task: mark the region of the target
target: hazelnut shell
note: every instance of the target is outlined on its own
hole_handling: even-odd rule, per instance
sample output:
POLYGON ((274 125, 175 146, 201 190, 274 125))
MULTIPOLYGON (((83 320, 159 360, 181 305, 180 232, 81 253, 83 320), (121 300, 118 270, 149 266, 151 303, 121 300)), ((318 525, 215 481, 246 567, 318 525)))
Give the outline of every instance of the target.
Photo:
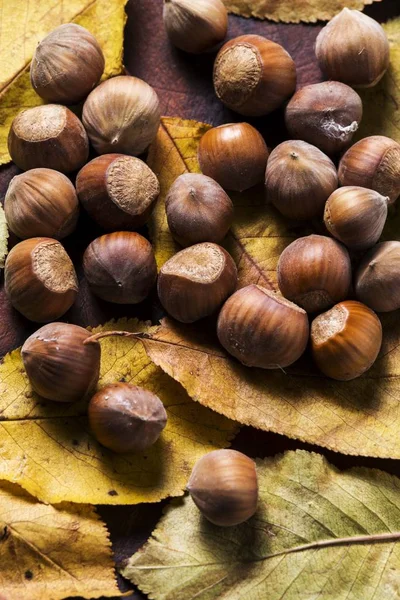
POLYGON ((360 263, 355 276, 355 290, 357 298, 376 312, 389 312, 400 308, 400 242, 396 241, 387 241, 378 244, 367 252, 363 257, 360 263))

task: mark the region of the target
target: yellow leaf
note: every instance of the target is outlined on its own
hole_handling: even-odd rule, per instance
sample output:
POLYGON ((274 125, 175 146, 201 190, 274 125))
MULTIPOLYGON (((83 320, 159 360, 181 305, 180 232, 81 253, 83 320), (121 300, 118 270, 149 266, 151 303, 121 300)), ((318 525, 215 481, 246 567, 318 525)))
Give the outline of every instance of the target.
POLYGON ((103 50, 106 62, 103 78, 119 74, 123 69, 123 31, 126 18, 124 7, 127 0, 70 0, 63 2, 56 0, 47 0, 35 2, 28 0, 19 0, 15 2, 0 0, 0 66, 0 164, 8 162, 10 158, 7 147, 8 130, 12 121, 18 111, 44 103, 33 90, 30 83, 29 67, 36 45, 52 30, 63 23, 74 22, 84 26, 96 36, 103 50))
POLYGON ((59 600, 71 596, 79 596, 85 598, 119 596, 120 593, 116 584, 111 546, 106 528, 96 513, 93 507, 85 505, 74 506, 69 504, 55 507, 39 503, 18 486, 4 482, 0 487, 0 597, 5 600, 59 600))
POLYGON ((0 204, 0 269, 4 267, 5 258, 7 254, 8 248, 8 230, 4 210, 0 204))
MULTIPOLYGON (((168 423, 157 443, 146 452, 137 455, 131 454, 117 455, 99 445, 90 434, 86 414, 87 400, 70 405, 46 402, 31 392, 18 349, 6 356, 0 368, 0 478, 17 483, 42 501, 52 503, 67 501, 98 504, 134 504, 142 502, 155 502, 167 496, 181 495, 193 465, 203 454, 217 447, 226 447, 238 427, 234 423, 192 402, 182 387, 151 362, 140 342, 119 337, 102 340, 102 353, 100 386, 117 381, 133 382, 155 392, 162 399, 168 414, 168 423)), ((112 322, 94 331, 119 329, 132 331, 151 332, 154 328, 134 320, 123 319, 116 324, 112 322)))

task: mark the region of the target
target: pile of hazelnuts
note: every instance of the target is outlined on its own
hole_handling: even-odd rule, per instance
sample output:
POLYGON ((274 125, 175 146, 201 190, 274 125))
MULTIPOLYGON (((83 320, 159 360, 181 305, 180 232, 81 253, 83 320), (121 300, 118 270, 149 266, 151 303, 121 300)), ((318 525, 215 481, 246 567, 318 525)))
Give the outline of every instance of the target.
MULTIPOLYGON (((89 244, 83 259, 84 272, 92 293, 111 303, 134 304, 145 300, 156 282, 160 301, 171 318, 190 324, 218 312, 217 333, 222 346, 245 366, 282 370, 300 358, 310 341, 316 364, 326 376, 346 381, 362 375, 375 361, 382 342, 382 327, 375 312, 400 308, 400 241, 378 243, 390 206, 400 194, 400 144, 384 136, 371 136, 349 147, 362 118, 362 100, 352 87, 376 85, 389 66, 389 43, 380 25, 360 12, 345 9, 320 32, 316 45, 317 60, 329 81, 305 87, 296 92, 296 69, 291 56, 278 44, 255 34, 237 37, 221 47, 214 64, 214 87, 220 101, 243 116, 262 116, 285 104, 285 120, 290 139, 269 152, 262 135, 248 123, 227 124, 207 130, 199 143, 198 157, 202 174, 187 173, 177 178, 167 193, 165 207, 168 226, 175 241, 183 247, 157 271, 153 249, 147 239, 133 231, 146 224, 161 190, 156 175, 139 157, 156 137, 161 119, 157 94, 146 82, 134 77, 118 76, 97 85, 104 70, 104 56, 95 38, 81 26, 69 24, 57 28, 39 44, 31 65, 31 83, 38 94, 49 103, 22 111, 13 121, 8 139, 11 158, 25 172, 12 179, 4 202, 8 227, 23 240, 10 251, 5 266, 5 289, 12 305, 31 321, 48 323, 27 339, 22 349, 22 358, 33 389, 47 400, 74 402, 92 392, 99 377, 100 347, 87 330, 70 324, 55 322, 73 305, 78 287, 74 266, 60 241, 75 230, 80 205, 106 233, 89 244), (228 252, 220 246, 233 221, 234 206, 226 191, 243 192, 265 180, 266 199, 287 219, 324 222, 327 235, 304 236, 290 244, 278 259, 279 294, 255 284, 237 290, 237 267, 228 252), (66 106, 83 102, 82 121, 66 106), (99 156, 88 162, 89 142, 99 156), (66 176, 79 170, 75 184, 66 176), (358 263, 352 288, 352 263, 358 263)), ((89 401, 89 421, 96 440, 115 452, 142 452, 156 441, 168 419, 161 401, 151 392, 122 382, 103 387, 89 401)), ((252 516, 257 508, 257 477, 253 460, 234 450, 218 450, 203 457, 194 468, 188 487, 196 504, 209 520, 220 525, 238 524, 252 516)), ((207 52, 226 37, 227 15, 222 0, 164 0, 164 23, 171 40, 178 48, 188 52, 207 52)))

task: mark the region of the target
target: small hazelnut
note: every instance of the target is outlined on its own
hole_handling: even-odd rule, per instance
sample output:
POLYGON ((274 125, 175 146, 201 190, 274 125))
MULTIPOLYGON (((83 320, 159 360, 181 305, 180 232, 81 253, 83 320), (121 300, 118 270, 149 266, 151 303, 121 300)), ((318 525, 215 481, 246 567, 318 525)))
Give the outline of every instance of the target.
POLYGON ((400 241, 388 241, 379 243, 365 254, 361 261, 355 276, 355 290, 357 298, 376 312, 387 312, 397 310, 400 306, 400 241))
POLYGON ((352 250, 361 250, 366 249, 374 245, 380 237, 387 218, 389 198, 383 196, 374 190, 353 186, 347 186, 335 190, 326 202, 324 217, 325 226, 332 235, 352 250))
POLYGON ((143 153, 155 138, 160 124, 160 112, 158 96, 152 87, 139 78, 128 76, 118 76, 107 80, 102 83, 90 93, 83 107, 83 122, 91 142, 97 153, 104 154, 116 152, 131 155, 137 155, 143 153))
POLYGON ((165 207, 169 229, 175 240, 181 245, 186 247, 201 242, 221 242, 227 233, 233 221, 233 205, 229 197, 218 183, 209 177, 200 174, 186 173, 177 178, 168 192, 165 202, 165 207))
POLYGON ((309 327, 306 311, 274 292, 253 284, 243 288, 234 293, 224 304, 219 315, 217 327, 218 338, 223 347, 233 356, 246 366, 268 369, 284 368, 295 362, 304 352, 308 341, 309 327))
POLYGON ((360 96, 350 87, 342 83, 334 81, 329 81, 306 86, 297 91, 287 105, 285 115, 286 126, 292 138, 301 139, 316 146, 321 150, 329 155, 339 153, 348 147, 354 134, 357 130, 362 117, 362 102, 360 96))
POLYGON ((291 140, 280 144, 270 154, 267 165, 265 182, 267 198, 284 216, 294 219, 306 220, 321 216, 327 199, 338 186, 337 171, 332 161, 322 152, 317 148, 301 140, 291 140))
POLYGON ((6 194, 4 207, 8 226, 13 233, 23 239, 39 236, 50 237, 58 240, 67 236, 75 230, 79 214, 79 204, 75 189, 70 180, 60 172, 51 169, 39 168, 30 170, 14 177, 11 181, 6 194))
POLYGON ((162 266, 158 279, 158 293, 160 301, 164 308, 173 318, 185 323, 191 323, 214 313, 234 290, 237 283, 237 270, 234 262, 230 255, 221 247, 212 243, 201 243, 187 248, 177 253, 162 266))
POLYGON ((103 53, 95 37, 85 28, 73 23, 67 23, 56 28, 41 41, 36 48, 31 64, 30 73, 32 86, 38 95, 48 102, 64 104, 75 104, 84 99, 98 82, 103 74, 105 62, 103 53))
POLYGON ((247 123, 224 124, 209 130, 201 138, 198 151, 198 158, 202 172, 216 181, 225 189, 241 192, 263 181, 268 157, 268 149, 262 136, 256 129, 247 123))
POLYGON ((389 65, 389 43, 385 32, 379 23, 360 11, 345 8, 320 31, 316 41, 316 55, 321 69, 329 79, 340 81, 354 87, 372 87, 381 80, 389 65))
POLYGON ((79 171, 76 181, 76 186, 79 199, 85 209, 93 220, 104 229, 108 231, 139 228, 147 222, 160 191, 158 179, 151 169, 142 161, 137 158, 120 154, 107 154, 94 159, 87 164, 79 171))
POLYGON ((212 451, 199 459, 193 469, 188 483, 187 488, 194 502, 205 518, 215 525, 227 527, 237 525, 246 521, 256 513, 258 500, 258 485, 256 469, 254 461, 242 453, 231 449, 222 449, 212 451))
POLYGON ((157 275, 157 269, 153 250, 151 244, 141 235, 131 232, 116 232, 101 236, 90 243, 84 254, 83 261, 84 273, 92 292, 97 296, 109 302, 121 304, 136 304, 144 300, 150 292, 156 281, 157 275))
POLYGON ((226 37, 228 22, 227 10, 221 0, 164 0, 164 7, 163 12, 164 24, 168 35, 171 41, 177 48, 190 53, 201 53, 211 49, 226 37))
POLYGON ((370 136, 361 140, 349 148, 342 158, 339 165, 339 181, 342 186, 360 186, 372 189, 389 198, 393 202, 400 196, 400 144, 390 138, 383 136, 370 136))
POLYGON ((38 237, 25 240, 14 246, 7 257, 5 265, 5 291, 13 307, 31 321, 40 322, 47 322, 60 318, 73 304, 77 294, 78 284, 74 267, 68 255, 63 247, 57 240, 43 237, 38 237))
POLYGON ((328 311, 316 317, 311 326, 311 347, 314 360, 321 371, 327 376, 337 380, 346 381, 359 377, 372 366, 378 355, 382 341, 382 329, 380 321, 376 314, 366 306, 359 302, 348 300, 336 305, 328 311))
POLYGON ((345 247, 335 240, 325 236, 315 235, 310 235, 297 239, 284 249, 279 259, 277 270, 279 288, 283 296, 294 302, 310 313, 321 311, 346 298, 351 284, 351 264, 349 255, 345 247))
POLYGON ((243 115, 250 116, 261 116, 269 113, 279 107, 294 93, 296 85, 296 70, 294 62, 286 50, 278 44, 259 35, 243 35, 228 41, 220 50, 215 61, 213 78, 216 95, 227 107, 243 115))
POLYGON ((44 325, 27 339, 22 347, 21 354, 24 366, 33 389, 37 393, 44 398, 58 402, 73 402, 79 400, 91 391, 97 383, 100 366, 100 345, 95 342, 85 345, 84 341, 93 334, 80 326, 57 322, 44 325))
POLYGON ((107 385, 101 389, 91 398, 88 409, 88 416, 91 429, 95 437, 102 445, 116 453, 141 452, 147 449, 156 442, 165 426, 167 421, 167 415, 162 402, 156 395, 145 389, 126 383, 115 383, 107 385))

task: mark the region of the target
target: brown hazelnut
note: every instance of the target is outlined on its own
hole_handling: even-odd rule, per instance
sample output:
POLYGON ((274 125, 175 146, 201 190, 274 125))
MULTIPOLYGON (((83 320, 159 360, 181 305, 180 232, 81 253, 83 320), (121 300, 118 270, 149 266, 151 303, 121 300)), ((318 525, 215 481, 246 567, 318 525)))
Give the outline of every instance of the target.
POLYGON ((41 41, 36 48, 31 64, 30 74, 32 87, 38 95, 48 102, 67 104, 75 104, 84 99, 98 82, 103 74, 105 62, 103 53, 95 37, 86 29, 74 23, 67 23, 56 28, 41 41))
POLYGON ((80 168, 86 163, 89 152, 88 138, 81 122, 76 115, 64 106, 53 104, 47 104, 27 109, 18 114, 12 122, 8 138, 8 148, 12 159, 23 171, 35 168, 49 168, 65 173, 70 173, 80 168))
POLYGON ((359 377, 372 366, 378 355, 382 341, 382 329, 380 321, 376 314, 366 306, 356 301, 347 300, 336 305, 328 311, 316 317, 311 326, 311 346, 314 359, 320 370, 327 376, 337 380, 346 381, 359 377))
POLYGON ((223 125, 209 130, 201 138, 198 151, 198 158, 202 172, 216 181, 225 189, 241 192, 263 181, 268 157, 268 149, 261 134, 253 127, 247 123, 236 123, 223 125))
POLYGON ((335 81, 329 81, 306 86, 297 91, 286 107, 285 118, 286 126, 292 138, 301 139, 316 146, 324 152, 331 155, 341 152, 350 145, 353 135, 357 130, 362 117, 362 102, 360 97, 353 89, 346 85, 335 81))
POLYGON ((187 248, 177 253, 162 266, 158 279, 158 293, 161 303, 166 311, 177 320, 186 323, 193 322, 210 315, 215 312, 235 289, 237 282, 237 270, 234 262, 230 255, 221 247, 212 243, 202 243, 187 248))
POLYGON ((355 276, 355 291, 358 299, 376 312, 387 312, 397 310, 400 306, 400 241, 386 241, 378 244, 367 252, 362 259, 355 276))
POLYGON ((151 244, 141 235, 131 232, 116 232, 101 236, 90 243, 84 254, 83 265, 85 276, 93 293, 104 300, 120 304, 135 304, 144 300, 148 295, 157 280, 157 269, 153 250, 151 244))
POLYGON ((349 255, 345 247, 335 240, 325 236, 311 235, 296 240, 286 247, 279 259, 277 271, 279 289, 283 295, 303 308, 310 313, 325 310, 334 304, 346 298, 351 284, 351 264, 349 255))
POLYGON ((145 389, 126 383, 116 383, 107 385, 98 391, 89 402, 88 412, 90 427, 95 437, 102 445, 116 453, 141 452, 147 449, 156 442, 165 426, 167 421, 167 415, 162 402, 156 395, 145 389))
POLYGON ((4 207, 8 226, 13 233, 23 239, 39 236, 50 237, 58 240, 67 236, 75 230, 79 214, 79 204, 75 189, 71 182, 66 176, 55 170, 43 168, 30 170, 14 177, 11 181, 6 194, 4 207))
POLYGON ((295 362, 303 353, 308 342, 309 326, 306 311, 274 292, 253 284, 243 288, 234 293, 224 304, 219 315, 217 327, 218 338, 223 347, 233 356, 246 366, 268 369, 284 368, 295 362))
POLYGON ((203 515, 212 523, 219 526, 233 526, 244 522, 254 515, 257 509, 258 497, 258 485, 256 469, 254 461, 240 452, 229 449, 213 450, 199 459, 193 469, 188 483, 187 488, 194 502, 203 515))
POLYGON ((38 322, 48 322, 59 318, 72 306, 77 294, 78 284, 74 267, 68 255, 63 247, 57 240, 43 237, 39 237, 25 240, 16 245, 9 253, 5 265, 5 291, 13 307, 29 319, 38 322))
POLYGON ((291 140, 280 144, 270 154, 267 165, 265 182, 267 198, 284 216, 294 219, 306 220, 321 216, 327 199, 338 186, 338 179, 336 169, 332 161, 322 152, 317 148, 301 140, 291 140))
POLYGON ((267 114, 279 107, 294 93, 296 85, 296 70, 295 65, 291 57, 282 46, 259 35, 243 35, 228 41, 220 50, 215 60, 213 77, 216 95, 227 107, 243 115, 250 116, 259 116, 267 114))
POLYGON ((107 154, 94 159, 82 168, 78 174, 76 181, 77 193, 83 206, 93 220, 105 230, 134 229, 139 228, 147 222, 160 191, 158 179, 151 169, 142 161, 137 158, 120 154, 107 154))
POLYGON ((107 80, 102 83, 90 93, 83 107, 83 122, 91 142, 97 153, 104 154, 116 152, 131 155, 138 155, 145 151, 150 144, 155 139, 160 123, 160 114, 159 101, 156 93, 152 87, 140 79, 129 76, 118 76, 107 80))
POLYGON ((37 393, 44 398, 59 402, 73 402, 79 400, 91 391, 95 386, 99 377, 100 361, 100 346, 96 342, 84 345, 84 341, 93 334, 89 331, 75 325, 63 323, 50 323, 40 328, 27 339, 22 347, 21 354, 24 366, 33 389, 37 393))
POLYGON ((184 247, 203 242, 221 242, 227 233, 233 221, 233 205, 229 197, 218 183, 209 177, 200 174, 186 173, 177 178, 168 192, 165 202, 165 206, 168 224, 171 233, 176 241, 184 247))

